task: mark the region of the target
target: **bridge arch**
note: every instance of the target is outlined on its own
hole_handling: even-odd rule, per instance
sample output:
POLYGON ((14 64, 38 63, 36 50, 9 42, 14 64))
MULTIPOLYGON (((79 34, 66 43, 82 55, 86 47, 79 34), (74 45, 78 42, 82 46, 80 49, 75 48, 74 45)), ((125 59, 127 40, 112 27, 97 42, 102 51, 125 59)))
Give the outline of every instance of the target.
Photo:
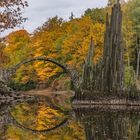
POLYGON ((14 74, 18 68, 19 69, 22 65, 35 61, 45 61, 50 62, 54 64, 63 69, 64 72, 70 74, 70 72, 68 68, 64 65, 60 63, 55 60, 50 58, 41 57, 37 57, 35 58, 27 59, 22 61, 13 67, 12 67, 14 74))
POLYGON ((26 127, 18 122, 17 121, 11 114, 12 122, 16 127, 17 127, 28 132, 30 132, 36 134, 47 134, 47 133, 55 130, 62 127, 68 123, 69 118, 66 118, 58 124, 57 123, 54 127, 47 129, 41 130, 37 130, 26 127))
POLYGON ((73 69, 68 68, 66 65, 62 64, 55 60, 50 58, 42 57, 38 57, 34 58, 26 59, 17 64, 11 68, 6 70, 7 71, 7 75, 4 77, 6 77, 5 79, 7 80, 4 80, 8 82, 11 78, 22 65, 32 62, 37 61, 45 61, 50 62, 56 65, 62 69, 63 71, 63 73, 67 73, 71 80, 72 86, 74 90, 78 88, 79 86, 79 76, 77 71, 73 69))
POLYGON ((10 68, 3 71, 1 75, 2 75, 3 79, 4 82, 5 80, 5 83, 8 83, 13 75, 17 73, 15 72, 23 65, 31 62, 38 61, 44 61, 49 62, 56 65, 56 66, 60 67, 63 71, 62 73, 67 73, 70 78, 72 79, 71 69, 70 71, 67 67, 67 66, 60 63, 53 59, 44 57, 38 57, 34 58, 26 59, 15 65, 10 68))
MULTIPOLYGON (((69 122, 69 118, 68 117, 63 120, 62 121, 51 128, 40 130, 33 129, 25 126, 17 121, 14 117, 9 110, 9 109, 7 110, 2 112, 1 116, 2 118, 0 121, 1 125, 0 126, 1 130, 3 126, 4 128, 4 125, 12 124, 12 125, 16 126, 16 127, 26 131, 29 132, 37 134, 45 134, 49 132, 53 131, 64 126, 65 125, 69 122)), ((10 108, 12 107, 11 105, 10 108)))
POLYGON ((73 89, 76 90, 79 88, 79 75, 77 71, 73 69, 71 69, 67 66, 63 64, 62 64, 55 60, 50 58, 42 57, 38 57, 34 58, 26 59, 22 61, 14 66, 8 69, 0 70, 0 78, 6 85, 10 80, 11 78, 22 65, 32 62, 37 61, 43 61, 50 62, 61 68, 63 71, 63 73, 67 73, 71 80, 72 86, 73 84, 73 89))

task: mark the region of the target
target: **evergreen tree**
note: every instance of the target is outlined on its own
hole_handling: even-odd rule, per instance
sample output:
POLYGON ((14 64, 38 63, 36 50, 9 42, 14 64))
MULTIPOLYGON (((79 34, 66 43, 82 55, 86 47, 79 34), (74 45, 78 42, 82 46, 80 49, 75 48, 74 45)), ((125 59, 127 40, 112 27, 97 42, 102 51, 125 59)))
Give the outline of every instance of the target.
POLYGON ((105 23, 106 15, 106 9, 104 8, 95 8, 91 9, 89 8, 85 11, 84 16, 89 16, 94 22, 105 23))
POLYGON ((125 2, 125 0, 113 0, 108 0, 108 6, 112 6, 116 3, 118 2, 116 1, 118 1, 122 4, 126 3, 125 2))
POLYGON ((72 20, 74 19, 74 15, 72 11, 71 13, 71 17, 70 15, 69 19, 72 20))

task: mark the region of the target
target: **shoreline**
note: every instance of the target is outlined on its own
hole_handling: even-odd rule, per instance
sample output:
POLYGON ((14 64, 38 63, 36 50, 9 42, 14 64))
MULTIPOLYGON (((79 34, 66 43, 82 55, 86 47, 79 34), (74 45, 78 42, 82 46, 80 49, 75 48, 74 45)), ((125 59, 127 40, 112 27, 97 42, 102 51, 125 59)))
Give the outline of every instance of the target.
POLYGON ((140 106, 140 100, 136 100, 122 99, 103 99, 101 100, 89 100, 91 101, 87 100, 73 100, 72 104, 74 107, 83 106, 89 106, 93 105, 94 107, 94 105, 103 106, 140 106))

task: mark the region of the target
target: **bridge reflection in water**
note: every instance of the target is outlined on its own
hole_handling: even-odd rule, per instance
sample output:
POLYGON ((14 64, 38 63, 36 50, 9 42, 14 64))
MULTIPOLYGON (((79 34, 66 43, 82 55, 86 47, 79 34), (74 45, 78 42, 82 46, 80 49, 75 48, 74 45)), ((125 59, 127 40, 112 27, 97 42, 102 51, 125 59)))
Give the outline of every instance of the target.
POLYGON ((85 134, 87 140, 140 140, 140 112, 137 110, 128 110, 123 108, 123 110, 121 109, 108 109, 110 110, 99 108, 94 107, 92 108, 82 108, 74 109, 76 119, 84 126, 85 134))
POLYGON ((129 108, 130 107, 120 106, 111 107, 101 106, 91 106, 86 108, 82 107, 73 108, 73 112, 68 115, 59 107, 49 103, 48 98, 40 97, 35 100, 28 101, 20 103, 16 102, 12 103, 2 103, 0 106, 0 140, 4 139, 5 140, 13 140, 17 139, 22 140, 26 140, 30 137, 31 140, 90 140, 140 140, 140 111, 139 107, 129 108))
POLYGON ((78 125, 74 120, 69 119, 69 111, 65 111, 51 102, 48 98, 39 96, 39 97, 35 98, 32 100, 17 102, 14 101, 14 103, 10 102, 11 103, 6 103, 6 102, 0 105, 0 140, 17 140, 15 139, 22 140, 53 140, 70 139, 75 140, 79 137, 82 137, 78 139, 80 140, 84 140, 84 134, 83 132, 77 133, 76 129, 81 131, 81 129, 78 125))

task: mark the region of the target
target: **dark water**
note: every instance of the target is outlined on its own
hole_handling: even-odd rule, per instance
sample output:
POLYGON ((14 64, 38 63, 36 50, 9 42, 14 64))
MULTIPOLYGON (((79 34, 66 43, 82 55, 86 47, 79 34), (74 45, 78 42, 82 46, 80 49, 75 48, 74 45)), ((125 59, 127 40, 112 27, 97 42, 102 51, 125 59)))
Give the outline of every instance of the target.
POLYGON ((38 97, 31 101, 18 102, 10 103, 1 103, 0 108, 0 140, 140 140, 140 114, 138 110, 128 109, 120 109, 116 108, 111 109, 95 107, 89 108, 81 108, 70 110, 65 110, 61 107, 54 104, 48 102, 48 100, 44 97, 38 97))

